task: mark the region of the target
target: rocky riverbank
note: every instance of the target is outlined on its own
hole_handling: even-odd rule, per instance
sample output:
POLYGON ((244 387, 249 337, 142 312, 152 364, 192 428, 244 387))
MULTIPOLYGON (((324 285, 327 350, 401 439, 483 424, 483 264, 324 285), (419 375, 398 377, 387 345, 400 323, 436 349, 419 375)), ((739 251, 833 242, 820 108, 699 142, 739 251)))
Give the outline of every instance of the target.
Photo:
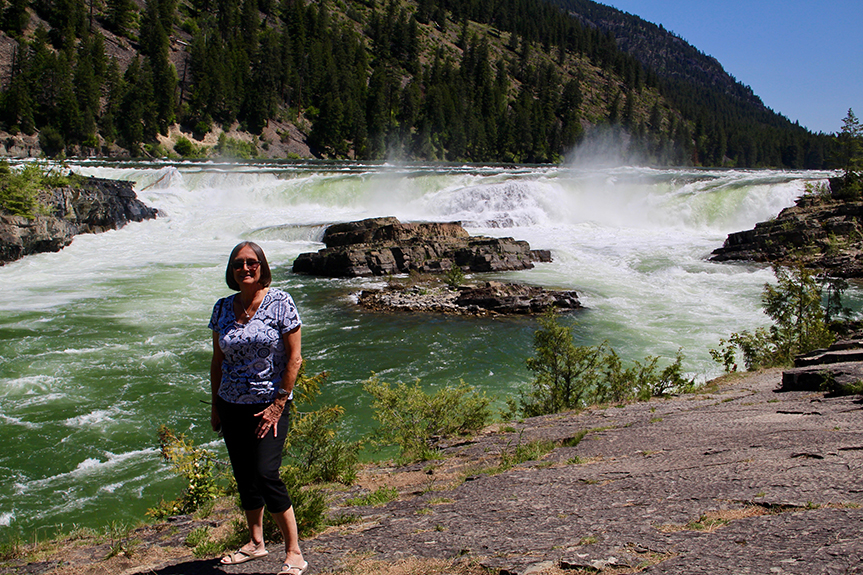
MULTIPOLYGON (((354 519, 301 542, 312 575, 319 573, 402 575, 426 573, 525 575, 577 573, 689 575, 695 573, 863 574, 863 491, 858 482, 863 463, 863 421, 859 396, 831 397, 812 391, 779 391, 782 372, 770 371, 724 377, 695 394, 621 406, 607 406, 492 426, 474 438, 454 442, 444 449, 444 459, 402 467, 374 466, 363 470, 356 486, 332 493, 331 516, 350 516, 354 519), (533 460, 509 467, 502 464, 517 448, 535 441, 547 441, 553 449, 533 460), (399 498, 380 506, 351 506, 348 500, 383 487, 396 488, 399 498)), ((185 518, 132 531, 124 541, 70 540, 33 560, 0 565, 0 574, 101 575, 221 575, 225 573, 276 573, 284 556, 279 543, 270 543, 266 559, 224 568, 214 557, 196 558, 184 543, 194 529, 207 528, 216 536, 230 523, 231 517, 218 512, 206 518, 185 518), (106 558, 118 544, 125 551, 106 558)))
POLYGON ((93 178, 88 178, 73 186, 59 187, 42 194, 40 201, 48 207, 48 213, 30 218, 5 214, 0 214, 0 265, 37 253, 58 251, 71 243, 75 235, 85 233, 97 233, 120 228, 132 221, 138 222, 156 217, 157 210, 147 206, 137 198, 130 182, 93 178))
POLYGON ((828 194, 808 194, 797 200, 796 205, 783 210, 775 219, 759 223, 753 229, 730 234, 722 247, 713 251, 709 259, 713 261, 748 261, 789 265, 799 262, 809 268, 820 270, 831 276, 849 278, 863 278, 863 201, 835 199, 828 194))

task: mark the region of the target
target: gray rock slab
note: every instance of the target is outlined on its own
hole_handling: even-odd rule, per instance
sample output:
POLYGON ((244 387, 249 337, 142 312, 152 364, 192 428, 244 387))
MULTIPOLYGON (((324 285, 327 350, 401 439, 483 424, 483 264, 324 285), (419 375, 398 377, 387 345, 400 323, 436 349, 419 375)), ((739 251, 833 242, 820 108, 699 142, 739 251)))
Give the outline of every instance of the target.
MULTIPOLYGON (((364 516, 364 527, 329 533, 303 543, 307 557, 320 571, 336 569, 351 555, 368 553, 377 558, 394 560, 408 556, 443 558, 470 557, 499 572, 523 574, 536 571, 538 565, 644 568, 643 573, 859 573, 863 548, 863 484, 863 416, 859 397, 831 397, 805 392, 778 392, 781 371, 769 371, 712 392, 525 421, 520 441, 542 438, 560 442, 583 430, 592 430, 575 447, 559 447, 539 462, 526 463, 500 474, 477 474, 451 490, 404 497, 383 507, 345 509, 364 516)), ((513 448, 520 434, 497 433, 451 449, 469 457, 513 448)))

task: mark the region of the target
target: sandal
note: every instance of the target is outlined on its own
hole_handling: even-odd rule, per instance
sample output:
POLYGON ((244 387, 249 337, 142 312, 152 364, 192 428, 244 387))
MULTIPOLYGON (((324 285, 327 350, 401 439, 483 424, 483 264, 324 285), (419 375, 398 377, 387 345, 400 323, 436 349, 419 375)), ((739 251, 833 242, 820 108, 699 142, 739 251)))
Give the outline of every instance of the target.
POLYGON ((303 566, 295 566, 288 563, 284 563, 281 569, 276 575, 302 575, 309 568, 309 563, 305 560, 303 566))
POLYGON ((233 565, 240 564, 267 556, 269 552, 264 549, 260 551, 248 551, 241 548, 237 550, 237 551, 224 556, 221 560, 221 564, 226 565, 233 565))

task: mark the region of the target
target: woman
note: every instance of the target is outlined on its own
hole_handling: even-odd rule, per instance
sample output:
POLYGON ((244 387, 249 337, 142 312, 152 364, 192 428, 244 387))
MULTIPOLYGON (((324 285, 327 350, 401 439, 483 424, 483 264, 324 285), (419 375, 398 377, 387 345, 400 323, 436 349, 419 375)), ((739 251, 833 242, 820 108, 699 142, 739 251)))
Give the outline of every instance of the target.
POLYGON ((263 515, 265 505, 284 536, 286 557, 279 575, 302 575, 308 566, 299 547, 298 531, 291 499, 279 475, 283 448, 289 425, 289 404, 301 363, 301 323, 297 309, 290 295, 271 286, 271 273, 263 250, 253 242, 241 242, 231 252, 226 270, 226 285, 239 293, 220 299, 215 305, 209 326, 213 331, 213 355, 210 374, 212 395, 211 423, 214 431, 222 430, 250 533, 250 542, 221 559, 222 564, 237 564, 267 556, 263 534, 263 515))

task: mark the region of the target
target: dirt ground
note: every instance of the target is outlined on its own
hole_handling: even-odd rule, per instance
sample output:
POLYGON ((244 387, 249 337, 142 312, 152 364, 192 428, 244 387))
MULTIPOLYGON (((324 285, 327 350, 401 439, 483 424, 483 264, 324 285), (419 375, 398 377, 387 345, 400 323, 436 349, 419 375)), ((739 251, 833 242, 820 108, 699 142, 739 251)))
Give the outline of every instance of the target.
MULTIPOLYGON (((728 378, 697 394, 531 419, 489 429, 476 438, 446 447, 447 459, 401 468, 370 468, 363 471, 359 484, 333 498, 331 515, 352 515, 353 521, 301 542, 311 573, 413 575, 437 573, 523 575, 572 573, 733 574, 863 574, 863 412, 860 396, 826 397, 822 393, 777 391, 782 373, 775 370, 728 378), (556 448, 537 459, 501 471, 500 462, 536 440, 552 441, 556 448), (350 507, 344 501, 382 486, 398 488, 399 498, 382 506, 350 507)), ((183 544, 186 534, 203 523, 187 519, 140 530, 133 554, 103 559, 111 547, 71 543, 34 563, 3 566, 0 573, 218 575, 225 573, 277 573, 285 553, 273 542, 268 558, 225 568, 214 559, 196 559, 183 544)), ((217 513, 202 522, 216 529, 229 519, 217 513)))

